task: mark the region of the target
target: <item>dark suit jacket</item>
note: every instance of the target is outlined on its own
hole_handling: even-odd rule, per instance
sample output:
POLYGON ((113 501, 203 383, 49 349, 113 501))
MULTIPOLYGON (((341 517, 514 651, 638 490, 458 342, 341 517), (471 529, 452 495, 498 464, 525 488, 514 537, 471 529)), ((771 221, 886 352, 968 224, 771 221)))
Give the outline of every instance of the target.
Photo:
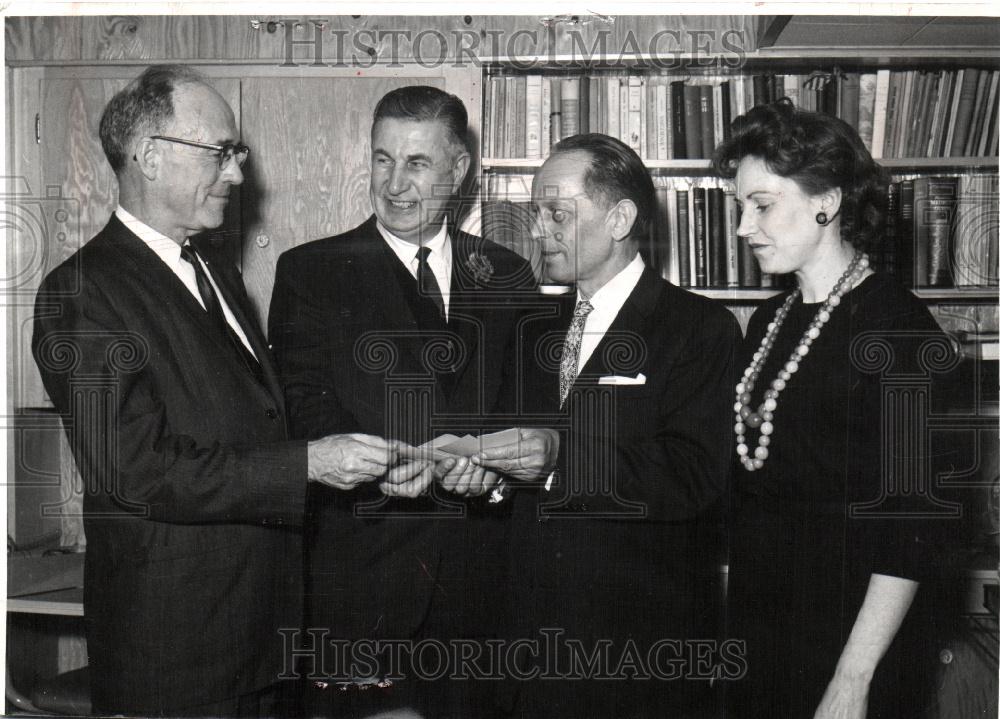
POLYGON ((84 601, 95 709, 150 715, 247 693, 275 682, 281 669, 281 627, 298 627, 301 617, 299 556, 306 481, 306 453, 303 441, 287 441, 283 399, 268 352, 236 269, 204 242, 198 247, 260 359, 266 384, 255 379, 226 337, 219 335, 198 302, 154 252, 113 216, 104 230, 45 278, 37 297, 33 350, 48 394, 61 414, 86 490, 84 501, 87 544, 84 601))
MULTIPOLYGON (((636 641, 644 661, 648 645, 662 638, 674 640, 698 636, 696 571, 700 562, 710 563, 716 557, 702 556, 696 541, 697 518, 723 491, 730 463, 733 355, 741 334, 733 316, 722 306, 669 284, 647 268, 573 385, 562 411, 559 407, 559 352, 574 310, 576 293, 558 298, 524 322, 521 350, 523 373, 517 380, 515 408, 530 423, 559 427, 562 434, 557 479, 551 490, 522 487, 514 497, 512 636, 538 639, 541 627, 564 631, 563 639, 581 640, 589 654, 598 638, 612 641, 609 670, 613 674, 628 640, 636 641), (634 377, 645 375, 644 385, 600 385, 600 377, 634 377)), ((619 682, 540 681, 527 684, 526 713, 550 716, 662 715, 680 682, 619 682)), ((661 657, 665 669, 674 656, 667 651, 661 657)))
MULTIPOLYGON (((453 262, 449 323, 430 329, 415 317, 413 299, 416 283, 381 236, 373 217, 352 231, 294 248, 280 256, 270 311, 269 335, 282 376, 294 436, 311 438, 332 432, 361 432, 420 444, 443 432, 472 433, 495 429, 486 417, 497 401, 505 358, 513 348, 519 295, 533 294, 534 278, 527 263, 517 255, 491 242, 459 232, 452 234, 453 262)), ((483 581, 490 590, 495 577, 486 578, 478 571, 505 564, 495 553, 499 520, 441 491, 430 499, 385 501, 374 483, 351 492, 311 491, 307 543, 307 624, 341 638, 412 638, 418 631, 456 635, 484 630, 489 614, 478 601, 482 592, 468 582, 483 581), (430 612, 432 600, 441 604, 439 613, 430 612)))

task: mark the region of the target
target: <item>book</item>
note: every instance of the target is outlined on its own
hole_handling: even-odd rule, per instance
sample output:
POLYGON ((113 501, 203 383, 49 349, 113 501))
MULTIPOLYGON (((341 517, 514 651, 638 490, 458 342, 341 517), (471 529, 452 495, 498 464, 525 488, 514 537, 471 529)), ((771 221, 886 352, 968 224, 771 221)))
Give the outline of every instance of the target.
POLYGON ((639 76, 631 75, 628 79, 627 94, 628 101, 627 114, 628 119, 626 144, 642 157, 642 139, 643 135, 642 124, 642 97, 643 93, 642 80, 639 76))
POLYGON ((964 83, 964 68, 957 71, 954 81, 952 84, 952 96, 947 118, 947 129, 940 157, 951 157, 958 107, 961 101, 961 88, 964 83))
POLYGON ((724 192, 719 186, 706 189, 707 233, 706 241, 708 272, 708 284, 712 287, 726 287, 727 267, 727 243, 725 227, 724 192))
POLYGON ((968 133, 963 151, 963 156, 973 156, 978 146, 978 138, 983 126, 984 107, 990 76, 989 71, 981 71, 978 79, 968 133))
POLYGON ((872 124, 872 136, 870 150, 873 158, 879 159, 883 157, 885 137, 887 108, 890 82, 890 71, 886 69, 880 69, 876 73, 875 97, 872 124))
POLYGON ((896 181, 890 183, 887 189, 886 214, 883 240, 878 251, 878 262, 876 271, 880 271, 893 275, 897 275, 897 257, 896 250, 899 240, 896 229, 899 204, 900 182, 896 181))
POLYGON ((551 83, 550 101, 551 105, 550 122, 550 148, 558 143, 563 138, 562 113, 562 80, 558 79, 553 79, 551 83))
POLYGON ((708 236, 707 193, 705 187, 695 187, 691 189, 692 201, 692 214, 694 230, 693 240, 695 266, 694 287, 708 287, 708 236))
POLYGON ((510 156, 518 158, 526 157, 526 110, 527 80, 526 76, 520 75, 515 78, 515 93, 514 120, 515 124, 513 133, 514 141, 510 156))
POLYGON ((700 97, 699 106, 701 135, 700 140, 700 158, 710 158, 714 151, 715 143, 714 136, 715 118, 713 90, 712 85, 702 85, 698 87, 700 97))
POLYGON ((973 153, 975 156, 986 156, 991 153, 988 152, 989 144, 989 138, 991 127, 996 124, 997 114, 997 100, 1000 83, 1000 70, 996 70, 991 73, 990 84, 985 105, 983 109, 982 115, 984 123, 982 129, 979 134, 979 142, 973 153))
POLYGON ((527 75, 526 80, 526 142, 525 157, 529 159, 540 159, 542 155, 542 145, 541 134, 542 124, 541 120, 542 106, 542 75, 527 75))
POLYGON ((987 286, 997 286, 997 260, 998 228, 1000 224, 1000 209, 997 202, 998 182, 996 175, 964 175, 958 178, 957 202, 952 233, 953 240, 951 257, 954 283, 956 287, 987 286))
POLYGON ((681 286, 680 271, 680 265, 681 259, 678 226, 678 204, 677 191, 671 188, 667 193, 667 219, 670 246, 668 254, 669 258, 668 266, 669 274, 664 276, 675 285, 681 286))
MULTIPOLYGON (((713 143, 706 156, 710 158, 713 156, 715 147, 723 142, 725 131, 725 119, 723 109, 723 89, 721 84, 714 84, 712 88, 713 120, 714 120, 712 136, 713 136, 713 143)), ((728 101, 728 92, 726 96, 728 101)))
POLYGON ((962 81, 959 89, 958 103, 954 113, 954 130, 948 156, 953 157, 963 156, 972 122, 972 112, 976 97, 976 92, 979 81, 980 71, 975 68, 965 68, 962 81))
POLYGON ((689 192, 685 189, 677 189, 676 194, 677 219, 675 225, 677 234, 678 250, 678 284, 683 287, 692 287, 690 240, 689 226, 690 228, 689 192))
POLYGON ((660 78, 653 76, 644 78, 643 106, 642 113, 644 134, 644 152, 642 156, 652 159, 660 159, 657 150, 657 119, 656 90, 660 78))
POLYGON ((910 179, 905 179, 900 182, 898 213, 896 223, 896 235, 898 239, 896 246, 896 265, 898 269, 897 275, 902 283, 907 286, 915 285, 914 228, 914 181, 910 179))
POLYGON ((702 140, 701 115, 700 107, 701 97, 700 88, 695 85, 683 85, 684 96, 683 109, 684 114, 685 146, 685 158, 690 159, 696 159, 701 157, 702 140))
POLYGON ((897 126, 902 93, 905 80, 905 73, 899 72, 890 72, 886 109, 883 150, 881 156, 883 158, 893 158, 897 156, 895 152, 896 142, 896 134, 895 130, 897 126))
POLYGON ((871 151, 873 144, 874 119, 876 91, 876 73, 863 73, 859 75, 858 96, 858 124, 857 129, 863 143, 871 151))
MULTIPOLYGON (((739 268, 740 286, 747 288, 756 288, 761 287, 762 279, 759 266, 748 242, 744 241, 740 241, 738 245, 739 253, 738 258, 739 268)), ((741 211, 737 205, 737 216, 736 223, 738 227, 740 220, 741 211)))
POLYGON ((620 82, 618 77, 613 75, 608 77, 606 81, 607 103, 607 134, 617 139, 621 138, 620 123, 620 82))
POLYGON ((800 89, 800 75, 783 75, 784 92, 784 96, 789 98, 797 108, 801 108, 800 89))
POLYGON ((922 126, 927 95, 931 73, 919 70, 914 77, 913 98, 910 107, 910 113, 909 128, 902 141, 903 156, 912 157, 916 155, 916 146, 922 133, 922 126))
POLYGON ((724 189, 724 213, 726 248, 726 286, 732 288, 738 287, 740 283, 739 266, 739 239, 736 233, 739 225, 738 209, 735 200, 735 192, 731 185, 724 189))
POLYGON ((550 77, 542 77, 541 105, 540 116, 542 125, 540 133, 540 140, 542 151, 542 158, 547 157, 551 148, 552 140, 551 123, 552 101, 551 103, 552 81, 550 77))
POLYGON ((913 183, 913 207, 916 266, 914 280, 915 286, 949 287, 952 283, 950 261, 950 239, 956 204, 958 183, 955 177, 925 177, 917 177, 913 183))
POLYGON ((860 73, 848 72, 843 75, 841 84, 839 100, 841 118, 857 131, 859 126, 860 84, 860 73))
POLYGON ((911 120, 910 113, 914 90, 914 85, 917 79, 917 71, 906 71, 900 74, 904 75, 897 108, 897 114, 893 128, 893 158, 905 157, 906 149, 905 145, 911 120))
POLYGON ((953 73, 949 71, 942 71, 938 86, 928 140, 925 151, 925 157, 940 157, 940 148, 944 132, 947 111, 950 104, 951 87, 953 73))
POLYGON ((561 79, 560 86, 561 131, 560 139, 579 134, 580 130, 580 77, 561 79))
POLYGON ((670 95, 672 126, 672 143, 674 151, 673 159, 687 159, 686 126, 685 121, 686 117, 685 108, 685 84, 683 80, 670 82, 670 95))
POLYGON ((482 138, 483 153, 488 156, 493 156, 493 135, 496 124, 493 115, 496 99, 495 92, 497 77, 492 75, 487 77, 487 85, 484 93, 483 110, 482 116, 483 120, 482 138))
POLYGON ((672 155, 671 151, 672 147, 670 135, 672 128, 669 120, 668 87, 662 81, 655 84, 655 123, 653 123, 655 130, 655 149, 654 158, 661 160, 671 159, 672 155))
POLYGON ((722 131, 721 135, 717 135, 717 144, 723 142, 728 141, 731 135, 731 125, 733 118, 733 110, 731 102, 730 80, 725 80, 720 85, 720 92, 719 101, 715 104, 721 113, 722 123, 722 131))
POLYGON ((669 190, 664 186, 656 185, 654 189, 655 195, 655 208, 654 221, 652 225, 649 265, 663 278, 669 280, 671 263, 672 259, 670 255, 669 208, 669 190))

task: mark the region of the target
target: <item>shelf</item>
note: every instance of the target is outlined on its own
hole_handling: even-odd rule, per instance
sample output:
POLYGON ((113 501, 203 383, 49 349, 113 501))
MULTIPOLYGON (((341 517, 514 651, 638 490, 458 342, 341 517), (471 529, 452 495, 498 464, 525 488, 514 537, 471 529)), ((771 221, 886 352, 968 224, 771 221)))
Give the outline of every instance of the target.
MULTIPOLYGON (((953 169, 965 171, 978 169, 996 171, 1000 168, 1000 160, 996 157, 956 157, 952 158, 885 158, 877 161, 885 168, 893 171, 912 170, 944 170, 953 169)), ((712 171, 711 161, 706 159, 655 160, 648 159, 643 162, 649 170, 660 170, 681 171, 703 174, 712 171)), ((544 159, 504 158, 483 158, 481 162, 483 170, 532 170, 540 167, 544 159)))
POLYGON ((983 288, 979 287, 959 288, 939 288, 929 287, 925 288, 912 289, 913 294, 922 299, 939 301, 944 300, 955 302, 981 302, 989 299, 995 303, 1000 301, 1000 288, 983 288))
POLYGON ((778 294, 784 290, 771 288, 684 288, 696 294, 713 299, 736 302, 756 302, 765 300, 778 294))

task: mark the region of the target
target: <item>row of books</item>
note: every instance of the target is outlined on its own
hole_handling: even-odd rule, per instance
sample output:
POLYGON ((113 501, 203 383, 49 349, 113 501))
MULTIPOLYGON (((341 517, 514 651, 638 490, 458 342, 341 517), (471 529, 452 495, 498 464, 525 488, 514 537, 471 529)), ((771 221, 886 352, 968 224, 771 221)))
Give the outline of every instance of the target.
MULTIPOLYGON (((893 182, 890 194, 885 242, 871 255, 875 270, 898 275, 902 282, 913 287, 963 287, 997 286, 1000 211, 997 205, 998 190, 997 175, 965 175, 954 177, 921 177, 893 182)), ((703 288, 770 288, 783 286, 783 279, 762 273, 747 243, 738 239, 739 212, 731 182, 714 178, 655 177, 657 210, 645 259, 667 279, 680 286, 703 288)), ((531 175, 489 172, 486 177, 482 222, 482 233, 529 258, 537 254, 532 244, 531 175)))
POLYGON ((902 282, 913 287, 997 287, 1000 239, 1000 208, 998 204, 998 177, 994 175, 963 175, 959 176, 926 176, 899 180, 890 184, 885 247, 891 252, 884 259, 887 269, 899 275, 902 282))
POLYGON ((729 137, 731 120, 756 105, 787 97, 804 109, 836 115, 855 127, 875 158, 988 156, 998 154, 997 114, 1000 97, 1000 70, 968 69, 930 71, 882 69, 871 73, 816 72, 809 74, 763 74, 720 77, 677 75, 653 75, 613 72, 565 77, 536 74, 491 74, 484 93, 483 122, 483 154, 491 158, 542 159, 561 138, 584 132, 601 132, 621 139, 647 160, 710 159, 715 147, 729 137))

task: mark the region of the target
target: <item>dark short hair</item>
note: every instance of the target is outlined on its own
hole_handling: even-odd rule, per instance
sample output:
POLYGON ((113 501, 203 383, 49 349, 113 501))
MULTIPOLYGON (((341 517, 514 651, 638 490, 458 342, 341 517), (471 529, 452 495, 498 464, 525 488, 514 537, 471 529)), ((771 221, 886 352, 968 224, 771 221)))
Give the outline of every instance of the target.
POLYGON ((632 200, 637 209, 637 214, 628 237, 644 246, 650 235, 650 228, 655 209, 655 190, 648 170, 639 156, 633 149, 616 138, 601 133, 591 133, 571 136, 560 141, 552 148, 551 155, 580 151, 588 154, 590 161, 583 178, 584 188, 590 198, 609 207, 624 199, 632 200))
POLYGON ((804 192, 814 196, 836 188, 841 190, 840 227, 842 239, 863 251, 873 250, 881 241, 885 218, 888 178, 883 169, 874 161, 857 132, 846 122, 830 115, 797 109, 787 97, 776 102, 755 107, 732 122, 730 139, 715 149, 714 168, 725 177, 734 177, 741 161, 747 157, 757 157, 775 174, 795 181, 804 192))
POLYGON ((372 124, 373 128, 381 120, 389 118, 416 121, 438 121, 444 124, 453 143, 464 150, 468 150, 468 116, 465 106, 459 98, 438 88, 430 86, 406 86, 391 91, 381 98, 375 109, 372 124))
POLYGON ((114 96, 105 108, 100 121, 99 133, 104 153, 116 175, 121 173, 131 152, 130 145, 140 133, 156 134, 163 131, 174 115, 173 92, 178 86, 187 83, 205 83, 204 76, 191 68, 179 65, 152 65, 114 96))

